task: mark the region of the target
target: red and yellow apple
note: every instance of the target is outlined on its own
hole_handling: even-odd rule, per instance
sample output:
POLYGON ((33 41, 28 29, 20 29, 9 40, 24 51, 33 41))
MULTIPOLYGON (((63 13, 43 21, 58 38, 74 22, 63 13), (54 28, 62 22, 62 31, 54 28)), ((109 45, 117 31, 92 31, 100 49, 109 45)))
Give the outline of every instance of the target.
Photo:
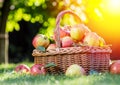
POLYGON ((48 45, 47 50, 54 49, 56 48, 56 44, 49 44, 49 47, 48 45))
POLYGON ((68 47, 72 47, 73 43, 74 43, 71 37, 69 36, 65 36, 67 37, 63 37, 61 41, 62 42, 62 46, 63 48, 68 47))
POLYGON ((46 48, 47 48, 48 44, 49 46, 50 41, 49 40, 45 35, 41 34, 38 34, 33 38, 32 43, 35 48, 36 48, 40 46, 42 46, 46 48))
POLYGON ((94 32, 89 32, 91 33, 87 33, 84 38, 83 41, 83 43, 87 44, 89 46, 99 46, 99 42, 100 44, 99 40, 99 36, 94 32))
POLYGON ((86 73, 84 69, 85 68, 83 68, 77 64, 72 64, 74 65, 70 65, 67 69, 65 73, 65 75, 70 77, 77 76, 85 75, 86 73))
POLYGON ((54 41, 56 38, 56 36, 60 36, 60 39, 66 36, 70 36, 70 32, 66 29, 62 28, 58 29, 61 31, 59 31, 60 35, 56 35, 54 32, 53 39, 54 41))
POLYGON ((27 65, 23 64, 19 64, 21 65, 17 65, 14 70, 15 72, 20 73, 25 73, 26 74, 30 72, 30 69, 27 65))
POLYGON ((73 27, 72 29, 71 27, 70 34, 71 38, 75 41, 73 42, 79 42, 83 39, 85 34, 83 29, 80 27, 73 27))
POLYGON ((46 71, 44 65, 40 64, 34 64, 30 69, 30 74, 35 76, 38 75, 45 75, 46 73, 46 71))
POLYGON ((118 61, 114 61, 110 66, 110 73, 113 74, 120 74, 120 60, 116 60, 118 61))
POLYGON ((66 36, 70 36, 70 35, 69 31, 65 30, 61 28, 60 29, 60 38, 62 38, 66 36))

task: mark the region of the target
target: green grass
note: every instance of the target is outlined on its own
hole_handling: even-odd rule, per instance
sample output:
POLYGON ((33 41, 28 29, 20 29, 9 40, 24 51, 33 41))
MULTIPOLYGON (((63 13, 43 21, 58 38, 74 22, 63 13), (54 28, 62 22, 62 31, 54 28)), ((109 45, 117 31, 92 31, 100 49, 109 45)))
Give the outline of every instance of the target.
MULTIPOLYGON (((114 75, 107 73, 98 74, 85 76, 75 77, 67 77, 63 74, 59 75, 52 75, 48 74, 44 76, 45 75, 32 76, 28 74, 17 74, 13 72, 13 68, 14 69, 16 65, 15 64, 11 64, 7 65, 1 64, 0 67, 0 85, 119 85, 120 83, 120 75, 114 75)), ((27 64, 29 66, 30 66, 34 63, 24 63, 27 64)))

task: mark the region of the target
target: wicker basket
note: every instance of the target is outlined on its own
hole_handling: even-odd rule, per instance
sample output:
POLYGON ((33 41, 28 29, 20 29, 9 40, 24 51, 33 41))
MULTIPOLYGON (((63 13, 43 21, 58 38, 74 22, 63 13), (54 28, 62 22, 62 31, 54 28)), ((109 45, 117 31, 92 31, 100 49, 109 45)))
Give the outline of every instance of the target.
POLYGON ((67 13, 71 14, 78 18, 79 22, 80 21, 79 17, 74 13, 70 11, 66 10, 68 11, 62 11, 57 17, 56 24, 56 28, 55 32, 57 37, 56 38, 56 42, 57 48, 55 49, 47 50, 46 52, 42 52, 36 49, 34 49, 32 54, 34 57, 34 63, 37 64, 45 64, 49 63, 54 62, 57 66, 53 68, 53 67, 47 69, 48 72, 53 73, 64 73, 69 66, 73 64, 77 64, 83 67, 87 73, 92 69, 96 70, 100 72, 104 72, 108 71, 109 68, 110 54, 112 51, 110 47, 109 46, 99 47, 95 47, 83 46, 73 47, 61 48, 60 39, 60 35, 59 31, 60 25, 60 20, 63 15, 67 13))

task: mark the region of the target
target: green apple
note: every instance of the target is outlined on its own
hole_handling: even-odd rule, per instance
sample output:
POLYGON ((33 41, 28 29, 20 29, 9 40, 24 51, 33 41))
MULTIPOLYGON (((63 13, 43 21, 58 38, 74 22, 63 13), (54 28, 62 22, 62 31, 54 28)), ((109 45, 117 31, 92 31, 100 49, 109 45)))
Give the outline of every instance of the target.
POLYGON ((72 64, 74 65, 70 65, 67 69, 65 73, 65 75, 71 77, 84 75, 86 74, 84 69, 80 66, 77 64, 72 64))

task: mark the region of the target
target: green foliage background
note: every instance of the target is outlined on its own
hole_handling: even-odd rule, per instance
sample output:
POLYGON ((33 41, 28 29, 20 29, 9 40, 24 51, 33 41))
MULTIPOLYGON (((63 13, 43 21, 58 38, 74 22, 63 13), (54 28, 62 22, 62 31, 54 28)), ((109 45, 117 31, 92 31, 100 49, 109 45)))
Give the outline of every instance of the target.
POLYGON ((12 32, 14 29, 18 31, 20 30, 20 27, 18 23, 19 21, 24 20, 27 22, 28 22, 28 21, 32 23, 38 22, 43 25, 42 26, 41 28, 42 28, 39 32, 44 34, 46 33, 47 36, 51 35, 51 32, 52 34, 54 27, 55 29, 55 19, 56 15, 59 11, 63 10, 63 6, 61 4, 62 0, 11 0, 12 5, 10 6, 10 10, 11 10, 9 15, 8 18, 6 29, 7 32, 12 32), (47 30, 47 34, 45 31, 47 30))
MULTIPOLYGON (((67 0, 11 0, 11 4, 10 9, 11 10, 9 15, 8 18, 6 29, 7 32, 12 32, 14 29, 18 31, 20 30, 20 27, 18 23, 19 21, 24 20, 27 22, 36 23, 34 22, 38 22, 43 25, 42 26, 39 32, 40 33, 47 35, 49 37, 51 36, 55 27, 55 20, 58 13, 63 10, 67 9, 74 10, 79 9, 79 10, 80 12, 78 12, 79 15, 83 15, 84 18, 85 16, 82 11, 81 12, 80 10, 82 10, 81 7, 80 9, 81 4, 77 4, 77 2, 72 3, 74 1, 72 0, 71 0, 67 2, 65 1, 67 0), (72 4, 73 7, 70 7, 71 5, 72 4)), ((65 17, 68 17, 62 21, 64 22, 62 23, 68 22, 67 18, 68 18, 69 17, 70 18, 71 16, 65 17)), ((71 23, 73 23, 72 21, 71 23)))

